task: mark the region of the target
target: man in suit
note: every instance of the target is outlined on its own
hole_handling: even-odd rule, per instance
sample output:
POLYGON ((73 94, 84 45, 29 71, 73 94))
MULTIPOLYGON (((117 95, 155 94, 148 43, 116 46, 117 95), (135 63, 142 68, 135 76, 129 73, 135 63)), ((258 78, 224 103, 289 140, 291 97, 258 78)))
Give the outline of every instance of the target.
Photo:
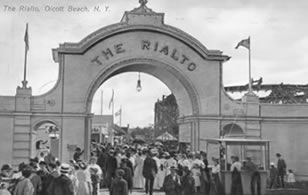
POLYGON ((177 171, 176 167, 172 166, 170 168, 170 172, 172 172, 168 175, 166 177, 163 184, 163 188, 166 194, 167 195, 176 195, 180 194, 181 191, 180 190, 181 185, 180 181, 180 177, 177 175, 177 171))
POLYGON ((286 169, 287 167, 284 159, 282 158, 280 153, 277 153, 276 156, 278 159, 277 165, 278 179, 278 183, 280 187, 284 188, 284 176, 286 173, 286 169))
POLYGON ((155 175, 156 175, 158 170, 157 171, 157 166, 155 160, 153 159, 150 150, 149 152, 148 150, 146 159, 144 161, 143 171, 142 172, 145 179, 145 190, 146 194, 152 195, 153 193, 153 186, 155 175))
POLYGON ((104 168, 106 171, 105 179, 105 183, 110 190, 111 184, 112 179, 115 177, 115 172, 118 167, 117 166, 117 161, 114 155, 114 151, 115 150, 111 149, 110 148, 108 156, 106 160, 105 168, 104 168))

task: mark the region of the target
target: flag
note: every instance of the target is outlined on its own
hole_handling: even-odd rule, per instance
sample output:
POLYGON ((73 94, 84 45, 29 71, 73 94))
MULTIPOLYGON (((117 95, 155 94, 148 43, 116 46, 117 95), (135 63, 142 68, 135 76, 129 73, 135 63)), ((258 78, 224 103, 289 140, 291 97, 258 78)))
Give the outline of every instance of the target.
POLYGON ((120 116, 122 111, 121 108, 115 113, 115 116, 120 116))
POLYGON ((114 90, 112 90, 112 94, 109 104, 109 109, 110 109, 114 101, 114 90))
POLYGON ((29 49, 29 43, 28 28, 28 22, 26 25, 26 29, 24 37, 26 51, 30 50, 29 49))
POLYGON ((248 49, 249 51, 250 49, 250 37, 248 37, 248 39, 241 40, 237 45, 235 48, 236 49, 238 49, 239 46, 242 46, 248 49))

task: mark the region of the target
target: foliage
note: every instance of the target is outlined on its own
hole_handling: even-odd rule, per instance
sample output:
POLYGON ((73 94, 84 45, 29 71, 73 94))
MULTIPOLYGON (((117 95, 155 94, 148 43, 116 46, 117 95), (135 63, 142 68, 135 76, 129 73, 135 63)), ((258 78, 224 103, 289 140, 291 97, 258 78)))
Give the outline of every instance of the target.
POLYGON ((133 128, 129 130, 129 133, 133 139, 143 139, 147 142, 149 143, 153 141, 154 140, 153 133, 154 135, 154 130, 152 126, 147 126, 149 127, 142 127, 144 128, 139 127, 133 128))

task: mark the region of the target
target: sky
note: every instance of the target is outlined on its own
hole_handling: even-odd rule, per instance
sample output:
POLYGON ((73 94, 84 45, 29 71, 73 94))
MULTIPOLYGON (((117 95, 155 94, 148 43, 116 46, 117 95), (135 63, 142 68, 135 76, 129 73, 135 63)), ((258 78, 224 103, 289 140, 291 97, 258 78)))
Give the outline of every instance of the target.
MULTIPOLYGON (((147 6, 157 12, 165 13, 165 23, 181 29, 194 37, 209 49, 219 49, 232 58, 223 65, 223 81, 225 86, 248 84, 248 53, 245 48, 233 49, 240 40, 251 37, 252 77, 256 79, 263 77, 263 84, 278 84, 282 83, 299 84, 307 84, 308 64, 308 27, 307 23, 308 13, 308 0, 302 0, 292 1, 288 0, 167 0, 149 0, 147 6)), ((24 45, 23 41, 26 23, 29 22, 29 31, 30 49, 28 55, 27 79, 34 95, 41 94, 50 90, 57 79, 58 69, 58 64, 53 61, 51 49, 58 47, 60 43, 69 42, 78 42, 92 32, 107 25, 119 22, 125 11, 129 11, 139 6, 138 0, 13 0, 0 0, 0 95, 15 95, 17 86, 20 86, 23 78, 24 45), (86 5, 90 11, 95 6, 100 6, 103 12, 59 12, 47 11, 47 8, 68 7, 69 5, 82 7, 86 5), (21 6, 32 6, 40 8, 40 12, 25 12, 19 10, 21 6), (7 8, 16 7, 15 11, 7 8)), ((164 94, 168 95, 170 91, 165 85, 151 75, 141 74, 143 90, 137 94, 135 89, 138 73, 126 73, 112 78, 104 83, 98 91, 94 99, 92 112, 100 114, 101 92, 103 90, 103 114, 111 114, 108 104, 113 89, 115 89, 115 108, 116 112, 122 105, 122 125, 139 126, 146 126, 154 122, 154 103, 164 94), (150 90, 154 88, 158 90, 150 90)))

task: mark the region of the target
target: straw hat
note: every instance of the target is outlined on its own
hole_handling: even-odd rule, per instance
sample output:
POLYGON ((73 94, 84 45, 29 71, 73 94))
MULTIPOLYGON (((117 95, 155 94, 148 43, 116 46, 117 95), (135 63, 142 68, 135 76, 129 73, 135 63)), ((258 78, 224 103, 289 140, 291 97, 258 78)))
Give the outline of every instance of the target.
POLYGON ((172 166, 171 165, 170 170, 176 170, 178 169, 174 166, 172 166))
POLYGON ((62 164, 61 165, 60 171, 62 174, 66 174, 70 172, 70 165, 69 165, 65 163, 64 163, 62 164))
POLYGON ((4 164, 1 169, 1 171, 8 170, 12 170, 12 167, 8 164, 4 164))

